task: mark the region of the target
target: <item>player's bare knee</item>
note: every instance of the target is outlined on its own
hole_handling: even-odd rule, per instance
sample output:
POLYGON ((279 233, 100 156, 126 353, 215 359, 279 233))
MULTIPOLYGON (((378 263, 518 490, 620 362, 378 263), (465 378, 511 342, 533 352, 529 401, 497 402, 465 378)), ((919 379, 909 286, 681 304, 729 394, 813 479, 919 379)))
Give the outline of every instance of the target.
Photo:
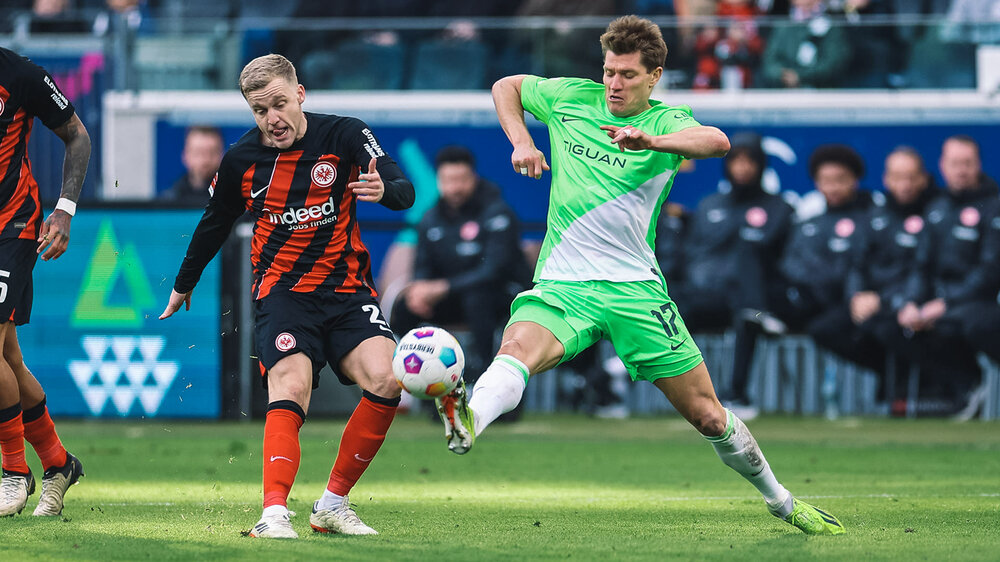
POLYGON ((272 401, 284 399, 290 399, 301 405, 308 396, 311 391, 311 381, 307 381, 300 377, 295 376, 291 372, 273 371, 268 373, 268 386, 269 400, 272 401))
POLYGON ((503 341, 498 351, 498 354, 508 355, 519 358, 525 356, 525 351, 518 338, 514 337, 503 341))
POLYGON ((382 376, 376 377, 363 389, 382 398, 393 399, 401 395, 401 389, 393 374, 389 371, 382 376))
POLYGON ((688 416, 688 420, 702 435, 714 437, 723 434, 726 428, 727 420, 725 410, 716 408, 705 407, 699 408, 688 416))

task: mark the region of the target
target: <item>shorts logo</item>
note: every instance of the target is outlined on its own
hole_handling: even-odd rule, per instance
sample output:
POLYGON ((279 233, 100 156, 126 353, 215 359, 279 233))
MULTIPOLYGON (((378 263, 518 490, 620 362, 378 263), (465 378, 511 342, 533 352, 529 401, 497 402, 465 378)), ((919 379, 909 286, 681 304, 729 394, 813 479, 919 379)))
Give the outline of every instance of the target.
POLYGON ((296 341, 293 335, 287 332, 283 332, 276 337, 275 342, 275 346, 279 351, 284 352, 288 351, 296 346, 296 341))
POLYGON ((320 187, 327 187, 333 184, 336 179, 337 174, 336 169, 331 163, 324 161, 320 161, 315 164, 311 171, 311 176, 313 183, 320 187))

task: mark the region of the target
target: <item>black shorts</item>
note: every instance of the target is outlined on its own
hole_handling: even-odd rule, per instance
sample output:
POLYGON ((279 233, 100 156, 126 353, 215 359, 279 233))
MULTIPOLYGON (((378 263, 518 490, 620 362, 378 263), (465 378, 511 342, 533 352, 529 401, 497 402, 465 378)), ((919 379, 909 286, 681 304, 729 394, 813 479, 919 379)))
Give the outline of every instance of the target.
POLYGON ((254 303, 256 348, 266 387, 266 371, 284 357, 300 352, 304 353, 311 359, 313 367, 313 388, 319 387, 319 373, 325 364, 329 365, 342 384, 349 385, 356 383, 339 371, 340 361, 363 341, 375 336, 394 337, 375 298, 367 294, 344 293, 322 290, 305 293, 273 289, 270 294, 254 303))
POLYGON ((1 239, 0 244, 0 323, 11 322, 18 326, 28 323, 32 307, 33 293, 32 275, 34 266, 37 260, 37 244, 34 240, 18 239, 1 239))

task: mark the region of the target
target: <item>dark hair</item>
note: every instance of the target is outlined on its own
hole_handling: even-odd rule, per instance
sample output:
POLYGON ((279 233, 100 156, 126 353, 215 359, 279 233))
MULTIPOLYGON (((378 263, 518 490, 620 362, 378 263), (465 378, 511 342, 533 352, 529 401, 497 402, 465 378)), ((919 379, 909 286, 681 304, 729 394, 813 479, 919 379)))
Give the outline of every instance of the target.
POLYGON ((217 137, 220 142, 224 144, 224 137, 221 130, 218 127, 210 125, 193 125, 188 127, 186 131, 185 138, 193 134, 203 134, 217 137))
POLYGON ((921 173, 926 173, 926 168, 924 160, 920 153, 914 148, 908 145, 898 145, 886 156, 886 161, 893 156, 898 154, 907 156, 913 159, 917 164, 921 173))
POLYGON ((474 170, 476 165, 475 158, 471 151, 466 147, 459 145, 449 145, 440 149, 437 153, 435 159, 435 169, 439 168, 441 165, 451 163, 464 163, 474 170))
POLYGON ((809 159, 808 165, 810 175, 814 180, 818 170, 823 164, 832 163, 840 165, 846 168, 854 175, 856 179, 860 179, 865 174, 865 165, 863 159, 854 149, 849 146, 841 144, 828 144, 822 145, 815 149, 809 159))
POLYGON ((953 141, 968 144, 975 148, 977 156, 980 156, 980 148, 979 144, 972 136, 965 134, 956 134, 949 137, 945 139, 945 144, 949 141, 953 141))
POLYGON ((650 73, 658 67, 664 66, 667 53, 667 47, 665 43, 659 26, 651 21, 632 15, 626 15, 612 21, 600 38, 603 56, 609 51, 619 55, 623 55, 636 52, 640 52, 640 61, 650 73))

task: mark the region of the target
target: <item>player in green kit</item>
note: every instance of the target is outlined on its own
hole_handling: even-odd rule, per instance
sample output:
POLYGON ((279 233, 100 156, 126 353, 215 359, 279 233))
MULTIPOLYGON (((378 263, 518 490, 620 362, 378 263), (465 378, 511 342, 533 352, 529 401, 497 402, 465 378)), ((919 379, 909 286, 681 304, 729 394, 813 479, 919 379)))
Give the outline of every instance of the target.
POLYGON ((492 88, 499 122, 513 145, 512 164, 516 172, 539 179, 549 167, 542 152, 536 148, 524 121, 524 109, 548 126, 552 149, 552 180, 546 235, 535 272, 535 287, 517 296, 497 357, 477 382, 469 400, 463 383, 436 403, 445 426, 450 451, 465 454, 485 427, 518 404, 529 377, 563 363, 602 338, 610 340, 634 380, 647 380, 660 389, 678 411, 712 444, 721 459, 760 490, 771 513, 809 534, 842 534, 844 529, 834 516, 796 499, 777 481, 757 444, 743 422, 719 403, 700 353, 671 300, 653 252, 657 215, 684 158, 722 157, 729 149, 729 140, 719 129, 698 124, 687 106, 670 107, 648 97, 661 76, 667 50, 659 28, 652 22, 631 15, 613 21, 601 38, 604 61, 604 86, 585 79, 519 75, 502 78, 492 88))

